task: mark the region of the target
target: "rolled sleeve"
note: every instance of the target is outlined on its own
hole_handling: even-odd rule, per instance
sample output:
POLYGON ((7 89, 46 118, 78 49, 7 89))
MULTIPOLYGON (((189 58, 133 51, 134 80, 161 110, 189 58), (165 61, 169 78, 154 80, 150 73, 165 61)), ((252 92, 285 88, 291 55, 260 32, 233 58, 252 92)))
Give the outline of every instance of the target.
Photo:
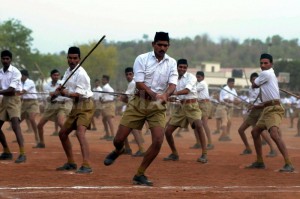
POLYGON ((170 84, 174 84, 177 85, 178 79, 178 74, 176 62, 175 62, 171 64, 171 67, 169 79, 168 83, 170 84))
POLYGON ((15 88, 15 89, 20 87, 21 75, 21 73, 15 72, 14 72, 12 76, 11 83, 10 81, 9 87, 15 88))
POLYGON ((137 82, 144 82, 145 78, 145 67, 142 61, 141 56, 138 56, 135 61, 134 64, 133 68, 134 70, 134 81, 137 82))

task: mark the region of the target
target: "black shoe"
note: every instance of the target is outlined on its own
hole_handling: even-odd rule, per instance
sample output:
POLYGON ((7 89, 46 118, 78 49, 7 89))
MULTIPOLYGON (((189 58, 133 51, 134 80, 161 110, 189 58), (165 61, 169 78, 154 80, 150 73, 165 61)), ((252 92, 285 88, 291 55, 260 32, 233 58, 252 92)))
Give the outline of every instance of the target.
POLYGON ((32 147, 33 148, 45 148, 45 144, 43 143, 38 143, 37 145, 32 147))
POLYGON ((286 164, 283 166, 284 167, 280 169, 279 172, 293 172, 294 171, 294 167, 290 164, 286 164))
POLYGON ((239 155, 247 155, 252 154, 252 150, 250 149, 246 149, 239 155))
POLYGON ((74 163, 66 163, 62 166, 55 169, 58 171, 71 170, 76 170, 77 169, 77 165, 74 163))
POLYGON ((123 154, 126 155, 132 155, 132 151, 129 147, 129 149, 124 149, 124 150, 123 154))
POLYGON ((201 144, 197 143, 194 144, 194 145, 189 148, 192 149, 197 149, 201 148, 201 144))
POLYGON ((114 140, 114 136, 110 136, 105 139, 108 141, 113 141, 114 140))
POLYGON ((268 157, 276 157, 277 156, 277 152, 273 150, 272 150, 265 156, 268 157))
POLYGON ((255 162, 251 164, 245 167, 245 168, 250 169, 265 169, 265 164, 262 162, 255 162))
POLYGON ((100 137, 100 140, 105 140, 109 138, 109 136, 107 135, 102 136, 104 137, 100 137))
POLYGON ((214 145, 212 144, 207 144, 207 145, 206 149, 209 150, 210 150, 214 149, 214 145))
POLYGON ((5 153, 5 152, 0 155, 0 160, 12 160, 13 156, 12 153, 5 153))
POLYGON ((162 160, 167 161, 178 161, 179 160, 179 156, 172 153, 173 154, 171 154, 167 157, 166 157, 162 160))
POLYGON ((207 155, 206 154, 202 154, 201 157, 200 156, 197 160, 197 162, 199 162, 203 163, 203 164, 208 162, 207 155))
POLYGON ((92 169, 90 167, 82 166, 75 172, 81 174, 92 173, 92 169))
POLYGON ((58 136, 60 134, 58 132, 54 132, 50 135, 53 136, 58 136))
POLYGON ((228 136, 223 136, 218 139, 220 141, 231 141, 231 138, 228 136))
POLYGON ((140 175, 140 176, 135 175, 133 178, 133 184, 138 185, 139 185, 153 186, 153 183, 147 179, 148 178, 144 175, 140 175))
POLYGON ((21 163, 26 162, 26 156, 24 154, 20 154, 16 160, 15 159, 15 163, 21 163))
POLYGON ((111 152, 111 153, 107 155, 104 161, 104 165, 108 166, 114 163, 114 161, 124 152, 124 148, 123 151, 119 153, 118 154, 115 150, 111 152))
POLYGON ((134 154, 131 156, 135 157, 143 157, 145 153, 139 150, 134 154))
POLYGON ((211 134, 220 134, 220 131, 216 130, 211 134))

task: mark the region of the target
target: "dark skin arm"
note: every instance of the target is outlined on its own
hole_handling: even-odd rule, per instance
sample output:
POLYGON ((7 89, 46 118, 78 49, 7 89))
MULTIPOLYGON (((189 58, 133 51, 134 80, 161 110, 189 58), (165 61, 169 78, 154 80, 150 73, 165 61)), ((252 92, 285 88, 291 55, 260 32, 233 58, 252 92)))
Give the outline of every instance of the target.
POLYGON ((68 90, 63 87, 61 87, 59 86, 54 93, 50 93, 50 95, 54 100, 55 98, 55 97, 59 95, 64 96, 71 98, 79 98, 81 95, 77 93, 74 93, 68 92, 68 90))
POLYGON ((128 103, 128 96, 126 95, 120 95, 119 98, 119 100, 125 103, 128 103))
POLYGON ((136 88, 139 90, 143 90, 149 95, 150 95, 153 100, 159 101, 163 104, 167 102, 168 97, 175 91, 176 85, 174 84, 169 84, 167 89, 165 93, 161 94, 158 94, 154 92, 149 88, 142 82, 136 82, 136 88))
POLYGON ((0 90, 0 95, 7 96, 11 96, 15 95, 16 91, 15 92, 15 88, 9 87, 9 88, 4 90, 0 90))

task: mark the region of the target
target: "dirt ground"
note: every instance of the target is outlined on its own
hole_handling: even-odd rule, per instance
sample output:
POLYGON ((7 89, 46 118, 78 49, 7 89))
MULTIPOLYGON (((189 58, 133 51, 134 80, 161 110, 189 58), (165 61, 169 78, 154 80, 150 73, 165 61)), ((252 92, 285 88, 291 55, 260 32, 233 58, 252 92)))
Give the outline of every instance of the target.
MULTIPOLYGON (((15 139, 14 132, 6 130, 9 124, 5 123, 3 128, 14 156, 13 161, 0 161, 0 198, 20 198, 24 199, 31 198, 111 198, 205 198, 286 198, 300 198, 300 177, 299 173, 300 165, 300 137, 294 137, 296 129, 289 128, 289 123, 286 118, 282 124, 283 137, 286 143, 292 161, 296 169, 294 173, 281 173, 277 170, 282 167, 284 163, 281 154, 273 158, 265 158, 266 170, 248 170, 243 167, 256 159, 254 154, 245 156, 239 155, 244 148, 237 132, 238 127, 243 119, 234 117, 231 133, 232 142, 218 142, 219 135, 212 135, 215 149, 208 151, 209 162, 205 164, 195 162, 202 152, 197 149, 189 149, 195 143, 192 131, 182 133, 182 137, 174 137, 180 156, 180 160, 175 162, 166 162, 161 160, 171 152, 165 140, 162 149, 158 156, 149 168, 146 173, 150 180, 154 182, 154 187, 136 186, 132 184, 132 179, 142 159, 125 155, 121 156, 114 164, 108 167, 103 165, 104 158, 113 148, 112 142, 98 139, 104 135, 101 119, 97 121, 98 131, 88 131, 86 135, 89 143, 91 163, 93 174, 74 174, 74 172, 65 172, 55 171, 56 167, 60 166, 67 161, 58 136, 50 136, 54 130, 54 124, 50 122, 46 124, 45 133, 46 149, 33 149, 34 143, 34 133, 25 133, 27 128, 24 121, 21 125, 26 144, 27 163, 15 165, 14 161, 18 155, 18 144, 11 142, 15 139)), ((75 137, 71 137, 76 160, 79 167, 82 160, 78 141, 75 137)), ((144 134, 145 146, 149 146, 151 137, 144 134)), ((211 130, 215 131, 215 120, 211 119, 209 123, 211 130)), ((250 129, 247 134, 254 152, 253 143, 251 139, 250 129)), ((120 118, 118 115, 115 119, 115 127, 116 129, 120 118)), ((268 146, 263 146, 264 154, 269 152, 268 146)), ((133 151, 137 150, 136 144, 131 144, 133 151)), ((128 140, 132 140, 131 134, 128 140)))

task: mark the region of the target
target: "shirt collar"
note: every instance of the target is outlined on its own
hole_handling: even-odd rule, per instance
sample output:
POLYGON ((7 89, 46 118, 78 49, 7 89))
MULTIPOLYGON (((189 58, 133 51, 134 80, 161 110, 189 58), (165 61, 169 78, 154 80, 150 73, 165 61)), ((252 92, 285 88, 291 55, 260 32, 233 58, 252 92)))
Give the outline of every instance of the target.
MULTIPOLYGON (((7 71, 11 72, 13 69, 11 64, 10 66, 9 66, 7 71)), ((1 72, 4 73, 4 69, 3 71, 4 68, 5 67, 1 68, 1 72)))
MULTIPOLYGON (((169 58, 169 57, 165 52, 164 59, 163 57, 162 62, 164 60, 168 60, 169 58)), ((155 55, 154 51, 152 51, 151 54, 152 57, 157 60, 156 56, 155 55)))

